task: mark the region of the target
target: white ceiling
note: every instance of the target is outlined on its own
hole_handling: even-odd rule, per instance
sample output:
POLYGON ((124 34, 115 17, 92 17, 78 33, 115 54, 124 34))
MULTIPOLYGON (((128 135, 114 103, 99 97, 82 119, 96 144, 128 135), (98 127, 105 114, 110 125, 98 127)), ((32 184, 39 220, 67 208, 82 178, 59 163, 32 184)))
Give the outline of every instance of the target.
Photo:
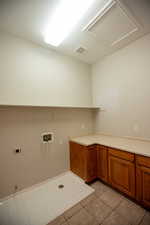
POLYGON ((60 0, 0 0, 0 29, 32 41, 41 45, 47 48, 54 49, 59 52, 75 57, 87 63, 94 63, 99 59, 116 51, 142 36, 150 32, 150 0, 114 0, 114 4, 104 16, 100 18, 98 14, 106 0, 95 0, 95 4, 93 6, 87 13, 83 20, 78 24, 74 30, 63 42, 59 47, 53 47, 45 43, 44 44, 43 32, 52 12, 60 0), (76 50, 81 46, 87 50, 83 53, 77 53, 76 50))

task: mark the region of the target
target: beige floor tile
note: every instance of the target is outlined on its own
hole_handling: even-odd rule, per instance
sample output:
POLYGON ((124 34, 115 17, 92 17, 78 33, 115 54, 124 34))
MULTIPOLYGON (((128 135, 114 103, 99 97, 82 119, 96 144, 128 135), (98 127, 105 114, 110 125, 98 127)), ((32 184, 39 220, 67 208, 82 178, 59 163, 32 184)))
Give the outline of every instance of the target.
POLYGON ((142 225, 150 225, 150 212, 146 212, 146 213, 141 223, 139 224, 142 225))
POLYGON ((65 218, 65 219, 69 219, 70 218, 80 210, 83 208, 80 203, 78 204, 66 211, 63 215, 65 218))
POLYGON ((93 217, 89 214, 87 213, 85 209, 81 209, 78 213, 73 216, 68 220, 68 224, 71 225, 99 225, 99 224, 94 217, 93 217))
POLYGON ((90 214, 100 223, 109 215, 111 214, 112 210, 112 209, 103 202, 98 198, 99 199, 97 199, 93 201, 88 203, 85 207, 85 208, 89 214, 90 214))
POLYGON ((97 181, 93 183, 92 182, 91 187, 95 189, 95 193, 97 196, 98 197, 102 195, 102 194, 110 189, 111 188, 99 181, 97 181))
POLYGON ((122 195, 113 190, 109 190, 105 192, 100 196, 100 198, 102 201, 113 209, 118 206, 123 199, 122 195))
POLYGON ((94 201, 96 199, 96 195, 94 193, 90 195, 86 198, 84 199, 79 203, 84 207, 86 206, 84 205, 86 205, 90 202, 94 201))
POLYGON ((66 221, 64 217, 62 216, 57 217, 55 220, 54 220, 47 225, 67 225, 65 223, 66 221))
POLYGON ((102 225, 131 225, 129 221, 128 221, 124 218, 115 212, 111 212, 113 213, 103 221, 102 225))
POLYGON ((138 225, 142 219, 145 213, 145 210, 141 207, 138 205, 134 203, 129 200, 123 200, 120 204, 115 211, 116 213, 120 214, 120 216, 124 217, 126 219, 133 225, 138 225))

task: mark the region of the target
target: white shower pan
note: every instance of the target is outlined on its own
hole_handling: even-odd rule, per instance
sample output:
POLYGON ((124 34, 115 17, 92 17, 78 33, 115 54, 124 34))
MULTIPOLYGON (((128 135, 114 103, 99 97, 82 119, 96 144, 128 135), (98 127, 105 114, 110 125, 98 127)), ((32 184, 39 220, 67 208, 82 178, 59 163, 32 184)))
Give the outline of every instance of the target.
POLYGON ((68 209, 76 204, 89 195, 94 191, 92 188, 85 184, 83 180, 71 172, 69 171, 45 182, 39 185, 25 191, 21 192, 10 198, 6 200, 4 200, 0 206, 0 225, 45 225, 54 219, 68 209), (64 188, 59 188, 59 185, 64 185, 64 188))

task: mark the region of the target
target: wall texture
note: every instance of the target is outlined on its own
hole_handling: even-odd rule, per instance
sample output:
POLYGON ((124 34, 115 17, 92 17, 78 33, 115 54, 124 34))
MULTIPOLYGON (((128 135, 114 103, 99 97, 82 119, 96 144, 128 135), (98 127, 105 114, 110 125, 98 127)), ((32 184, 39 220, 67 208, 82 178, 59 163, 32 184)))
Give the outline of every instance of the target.
POLYGON ((122 135, 150 138, 150 128, 149 124, 150 108, 150 35, 147 35, 133 43, 125 48, 120 50, 114 54, 93 65, 92 72, 93 100, 95 105, 101 106, 105 110, 96 114, 95 127, 96 131, 104 132, 109 134, 122 135))
POLYGON ((18 184, 19 190, 40 182, 57 175, 69 169, 69 154, 68 137, 88 134, 93 132, 93 114, 91 110, 85 109, 44 108, 20 107, 0 107, 0 198, 8 195, 14 193, 14 186, 18 184), (49 131, 54 132, 54 142, 48 145, 42 144, 41 137, 41 133, 49 131), (23 150, 21 154, 14 154, 14 150, 19 147, 23 150))
POLYGON ((56 53, 55 51, 47 50, 43 48, 28 41, 23 40, 14 36, 9 35, 5 33, 0 33, 0 104, 9 105, 34 105, 39 106, 43 105, 45 106, 49 105, 58 106, 91 106, 92 102, 91 85, 90 66, 84 63, 78 61, 69 57, 56 53))

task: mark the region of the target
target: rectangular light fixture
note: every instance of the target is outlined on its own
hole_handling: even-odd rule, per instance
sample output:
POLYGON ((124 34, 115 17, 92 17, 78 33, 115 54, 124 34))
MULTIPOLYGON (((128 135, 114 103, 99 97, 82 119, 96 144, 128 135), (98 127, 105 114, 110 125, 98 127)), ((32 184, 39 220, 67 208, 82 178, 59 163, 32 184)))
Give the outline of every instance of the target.
POLYGON ((46 28, 46 30, 44 33, 44 41, 49 44, 55 46, 59 46, 62 42, 69 34, 80 20, 86 12, 94 2, 96 0, 59 0, 58 3, 58 5, 55 12, 54 13, 51 17, 49 23, 46 28))

